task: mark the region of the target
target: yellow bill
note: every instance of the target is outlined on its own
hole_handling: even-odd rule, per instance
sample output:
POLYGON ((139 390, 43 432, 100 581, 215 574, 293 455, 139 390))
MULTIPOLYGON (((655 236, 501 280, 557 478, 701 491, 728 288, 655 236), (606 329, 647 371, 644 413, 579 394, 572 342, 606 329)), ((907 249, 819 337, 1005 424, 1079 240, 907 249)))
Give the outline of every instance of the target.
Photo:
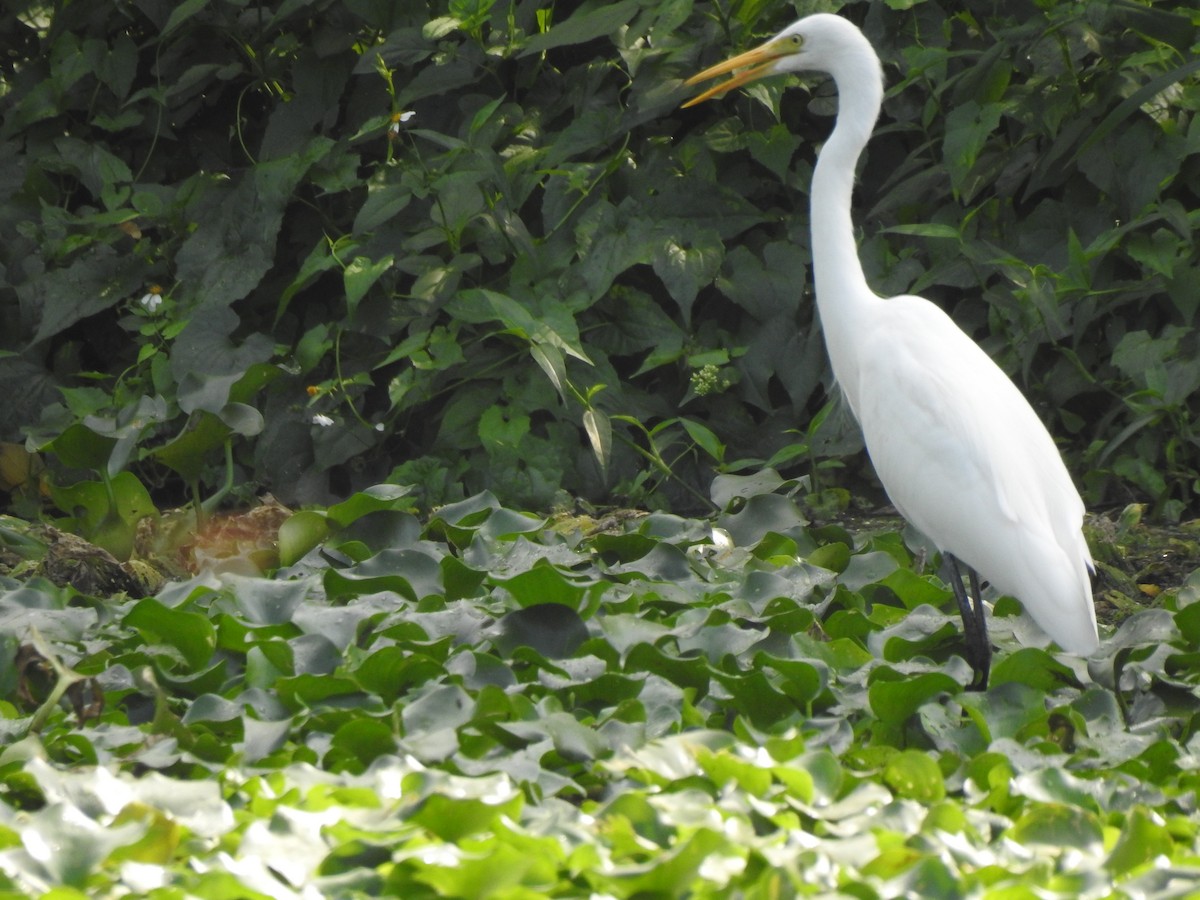
POLYGON ((794 47, 787 42, 774 39, 768 42, 709 68, 689 78, 685 83, 692 85, 741 69, 729 79, 709 88, 695 97, 682 104, 684 108, 693 106, 738 87, 770 74, 775 62, 782 57, 794 52, 794 47))

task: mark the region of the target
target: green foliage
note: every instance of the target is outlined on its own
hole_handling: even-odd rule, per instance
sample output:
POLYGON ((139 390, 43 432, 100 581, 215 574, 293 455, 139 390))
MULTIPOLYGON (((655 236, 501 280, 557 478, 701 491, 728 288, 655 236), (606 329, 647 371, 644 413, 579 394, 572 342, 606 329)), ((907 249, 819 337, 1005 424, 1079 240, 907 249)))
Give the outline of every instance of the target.
MULTIPOLYGON (((619 496, 650 505, 692 504, 711 473, 787 461, 830 491, 814 502, 837 506, 863 466, 819 468, 859 446, 848 416, 831 414, 810 430, 830 384, 808 291, 806 191, 813 159, 833 109, 822 89, 777 80, 685 112, 680 78, 789 22, 797 4, 640 1, 574 5, 473 2, 423 5, 324 0, 253 4, 224 0, 57 6, 23 0, 0 19, 11 50, 0 64, 0 383, 6 388, 0 435, 48 450, 58 486, 132 473, 160 502, 220 495, 228 482, 271 489, 287 503, 326 501, 386 478, 419 485, 425 506, 488 488, 510 502, 547 509, 561 490, 595 499, 619 496), (82 426, 114 445, 81 458, 67 448, 82 426)), ((1193 430, 1200 265, 1196 255, 1197 67, 1191 9, 1127 2, 955 5, 926 2, 843 4, 880 47, 891 88, 862 172, 863 259, 881 292, 922 291, 943 305, 1013 374, 1062 438, 1094 504, 1146 498, 1172 518, 1190 507, 1200 462, 1193 430)), ((112 499, 101 520, 124 515, 112 499)))
POLYGON ((268 897, 448 897, 1013 896, 1182 896, 1195 885, 1198 836, 1192 747, 1200 708, 1200 577, 1127 620, 1089 662, 1051 652, 1012 609, 992 617, 997 656, 991 689, 971 694, 953 596, 936 579, 916 571, 896 534, 850 536, 810 527, 784 495, 721 520, 748 538, 732 543, 724 526, 659 513, 600 523, 522 514, 481 493, 421 521, 403 508, 404 490, 380 485, 325 511, 328 538, 271 578, 208 574, 168 586, 153 599, 92 598, 36 580, 0 591, 0 734, 0 890, 5 896, 268 897), (820 546, 838 571, 812 563, 820 546))

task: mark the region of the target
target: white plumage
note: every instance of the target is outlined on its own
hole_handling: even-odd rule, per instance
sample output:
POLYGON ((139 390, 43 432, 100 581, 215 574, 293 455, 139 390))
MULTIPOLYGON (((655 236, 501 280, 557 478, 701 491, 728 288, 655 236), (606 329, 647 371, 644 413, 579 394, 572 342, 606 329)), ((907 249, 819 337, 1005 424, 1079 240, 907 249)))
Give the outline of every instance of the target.
MULTIPOLYGON (((835 129, 820 152, 811 187, 812 252, 817 304, 833 371, 863 431, 866 446, 882 484, 899 512, 943 552, 965 563, 1002 592, 1017 597, 1040 627, 1065 650, 1087 656, 1099 647, 1089 576, 1092 561, 1082 533, 1084 507, 1049 433, 1012 381, 942 310, 922 297, 881 298, 868 287, 858 256, 850 213, 855 165, 873 129, 884 94, 880 60, 858 27, 837 16, 819 13, 800 20, 763 45, 695 76, 690 83, 737 71, 734 76, 690 101, 688 106, 767 75, 791 71, 821 71, 832 76, 838 89, 839 111, 835 129)), ((982 605, 964 606, 961 579, 953 577, 968 636, 968 656, 981 682, 986 683, 989 655, 982 605), (972 628, 979 632, 972 653, 972 628)))

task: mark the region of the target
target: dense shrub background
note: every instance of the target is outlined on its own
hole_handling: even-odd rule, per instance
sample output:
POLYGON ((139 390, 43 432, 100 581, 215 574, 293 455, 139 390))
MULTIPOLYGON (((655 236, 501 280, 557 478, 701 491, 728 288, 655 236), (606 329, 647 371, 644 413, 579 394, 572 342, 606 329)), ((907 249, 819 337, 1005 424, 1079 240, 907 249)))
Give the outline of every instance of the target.
MULTIPOLYGON (((7 4, 0 16, 0 438, 41 449, 60 508, 87 507, 92 526, 182 500, 189 482, 208 497, 229 477, 245 492, 266 488, 288 503, 321 502, 384 479, 419 483, 429 504, 489 488, 510 504, 544 508, 562 497, 695 507, 714 470, 743 470, 765 460, 860 492, 870 483, 864 456, 840 471, 820 463, 858 450, 856 430, 838 406, 822 417, 832 390, 808 284, 807 191, 813 160, 837 106, 822 80, 777 79, 684 112, 685 76, 818 8, 810 3, 627 0, 611 3, 157 0, 7 4), (108 505, 63 490, 78 480, 105 486, 108 505)), ((1195 322, 1200 290, 1196 237, 1200 156, 1195 11, 1188 3, 948 1, 819 3, 861 23, 884 57, 890 93, 864 163, 857 211, 867 272, 880 292, 918 291, 938 301, 1012 373, 1051 426, 1094 507, 1144 499, 1170 519, 1194 512, 1200 455, 1193 417, 1200 378, 1195 322)))

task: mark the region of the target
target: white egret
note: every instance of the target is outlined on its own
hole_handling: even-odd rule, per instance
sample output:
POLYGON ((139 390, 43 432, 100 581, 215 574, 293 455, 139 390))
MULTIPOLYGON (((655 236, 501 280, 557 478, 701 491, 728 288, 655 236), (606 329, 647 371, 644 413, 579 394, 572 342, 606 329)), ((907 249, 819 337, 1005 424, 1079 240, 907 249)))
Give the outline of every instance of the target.
POLYGON ((840 102, 835 128, 819 154, 810 189, 812 254, 817 307, 835 377, 861 427, 876 472, 896 509, 939 548, 965 624, 967 659, 976 674, 972 687, 986 687, 991 655, 976 571, 1001 592, 1016 597, 1046 634, 1069 652, 1090 656, 1099 646, 1089 575, 1093 563, 1082 533, 1084 506, 1048 431, 1011 380, 938 306, 918 296, 879 297, 869 288, 858 256, 850 210, 856 164, 878 118, 884 90, 881 62, 859 28, 834 14, 816 14, 803 18, 760 46, 697 74, 688 85, 729 73, 736 74, 689 101, 690 106, 762 77, 784 72, 815 71, 832 75, 840 102), (956 560, 968 566, 974 606, 966 593, 956 560))

